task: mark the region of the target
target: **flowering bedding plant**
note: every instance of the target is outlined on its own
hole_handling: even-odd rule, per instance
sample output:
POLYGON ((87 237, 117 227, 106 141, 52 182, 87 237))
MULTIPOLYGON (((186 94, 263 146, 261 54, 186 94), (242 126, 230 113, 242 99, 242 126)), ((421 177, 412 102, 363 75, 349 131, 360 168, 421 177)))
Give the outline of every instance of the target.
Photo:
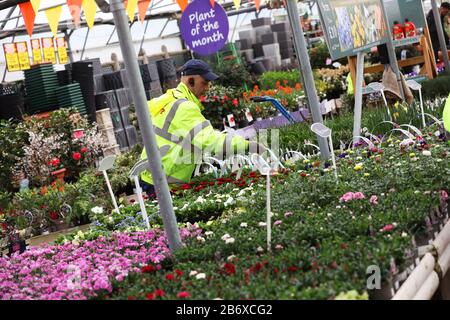
MULTIPOLYGON (((169 251, 166 237, 160 229, 144 232, 137 232, 130 234, 114 233, 109 237, 100 237, 95 240, 85 240, 81 231, 76 239, 57 246, 34 247, 22 254, 14 254, 11 258, 5 257, 0 257, 0 299, 33 299, 56 300, 64 299, 77 300, 83 300, 108 294, 131 273, 141 273, 141 267, 150 263, 160 268, 159 264, 167 258, 169 251)), ((180 230, 183 241, 188 237, 195 237, 201 230, 192 228, 180 230)))

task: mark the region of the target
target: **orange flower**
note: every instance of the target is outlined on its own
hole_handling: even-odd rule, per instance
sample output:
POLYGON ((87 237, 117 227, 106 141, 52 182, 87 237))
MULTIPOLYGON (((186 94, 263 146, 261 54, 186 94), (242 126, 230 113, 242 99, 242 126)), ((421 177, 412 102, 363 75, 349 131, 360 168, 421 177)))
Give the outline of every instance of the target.
POLYGON ((41 189, 41 195, 45 195, 47 193, 47 189, 46 186, 43 186, 41 189))
POLYGON ((296 83, 295 88, 297 90, 301 90, 301 84, 300 83, 296 83))

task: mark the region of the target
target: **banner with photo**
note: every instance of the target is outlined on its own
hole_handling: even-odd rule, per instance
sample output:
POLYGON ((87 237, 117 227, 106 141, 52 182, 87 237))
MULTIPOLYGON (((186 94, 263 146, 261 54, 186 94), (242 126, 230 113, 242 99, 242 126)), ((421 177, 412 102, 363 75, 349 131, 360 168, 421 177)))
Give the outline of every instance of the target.
POLYGON ((22 70, 26 70, 30 69, 30 61, 28 49, 28 43, 26 42, 17 42, 16 45, 19 61, 20 69, 22 70))
POLYGON ((56 37, 56 42, 58 54, 58 59, 60 64, 66 64, 68 61, 67 49, 65 43, 65 38, 63 37, 58 37, 57 39, 56 37))
POLYGON ((4 43, 3 46, 5 57, 8 72, 20 71, 20 66, 19 59, 17 51, 17 48, 15 43, 4 43))
POLYGON ((56 58, 54 44, 54 39, 53 37, 50 37, 46 38, 42 38, 42 43, 44 55, 44 62, 51 62, 52 64, 56 64, 56 58))
POLYGON ((359 51, 365 51, 375 46, 388 42, 387 23, 383 13, 382 0, 324 0, 318 2, 319 11, 324 29, 324 34, 332 59, 336 60, 343 57, 356 55, 359 51))
POLYGON ((31 43, 33 60, 33 64, 39 64, 43 62, 41 47, 41 40, 39 39, 31 39, 31 43))

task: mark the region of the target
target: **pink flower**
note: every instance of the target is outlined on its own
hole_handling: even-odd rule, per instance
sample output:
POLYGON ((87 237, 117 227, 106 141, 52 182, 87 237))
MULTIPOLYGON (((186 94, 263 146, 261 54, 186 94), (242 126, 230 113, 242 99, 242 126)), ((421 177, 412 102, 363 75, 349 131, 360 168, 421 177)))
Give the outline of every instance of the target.
POLYGON ((190 296, 189 292, 185 291, 182 291, 178 293, 177 296, 179 298, 188 298, 190 296))
POLYGON ((440 190, 440 194, 442 202, 443 201, 447 201, 448 199, 448 193, 444 190, 440 190))
POLYGON ((275 227, 276 226, 282 224, 282 221, 280 220, 278 220, 274 222, 275 227))
POLYGON ((353 192, 349 192, 345 193, 340 199, 340 202, 347 202, 353 200, 353 192))
POLYGON ((286 218, 293 215, 293 212, 286 212, 284 215, 286 218))
POLYGON ((395 227, 391 224, 387 224, 389 225, 384 226, 381 231, 384 232, 388 232, 393 230, 394 228, 395 227))
POLYGON ((353 198, 354 200, 361 199, 365 199, 365 198, 364 194, 360 192, 357 192, 353 194, 353 198))
POLYGON ((370 200, 369 200, 371 204, 377 205, 378 203, 378 197, 376 195, 372 195, 370 198, 370 200))

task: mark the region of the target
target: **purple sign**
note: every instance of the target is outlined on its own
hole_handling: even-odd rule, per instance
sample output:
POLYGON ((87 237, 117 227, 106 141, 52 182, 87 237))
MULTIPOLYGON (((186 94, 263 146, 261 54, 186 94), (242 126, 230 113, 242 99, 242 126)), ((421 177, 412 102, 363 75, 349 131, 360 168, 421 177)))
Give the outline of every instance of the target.
POLYGON ((224 46, 227 40, 229 31, 229 24, 227 16, 222 6, 216 3, 213 9, 209 0, 193 0, 186 8, 181 17, 181 35, 186 44, 189 49, 201 55, 209 55, 217 52, 224 46))

